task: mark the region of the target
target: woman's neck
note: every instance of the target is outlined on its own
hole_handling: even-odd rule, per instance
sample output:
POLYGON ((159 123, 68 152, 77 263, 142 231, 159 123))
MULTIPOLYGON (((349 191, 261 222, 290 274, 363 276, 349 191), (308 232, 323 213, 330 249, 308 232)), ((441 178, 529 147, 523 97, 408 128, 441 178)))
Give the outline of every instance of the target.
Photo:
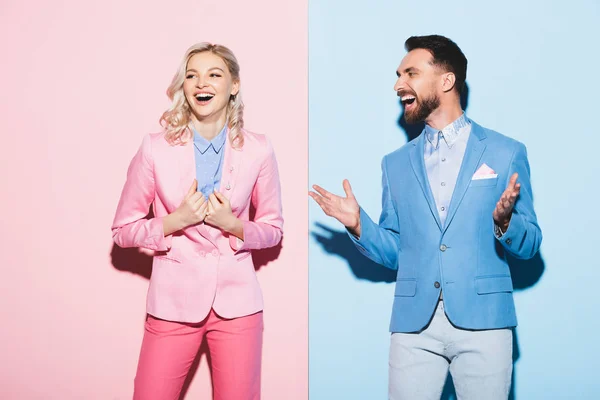
POLYGON ((223 112, 218 118, 214 118, 206 117, 208 118, 199 119, 194 115, 192 115, 192 124, 197 133, 204 138, 210 141, 216 137, 220 133, 224 126, 227 120, 226 112, 223 112))

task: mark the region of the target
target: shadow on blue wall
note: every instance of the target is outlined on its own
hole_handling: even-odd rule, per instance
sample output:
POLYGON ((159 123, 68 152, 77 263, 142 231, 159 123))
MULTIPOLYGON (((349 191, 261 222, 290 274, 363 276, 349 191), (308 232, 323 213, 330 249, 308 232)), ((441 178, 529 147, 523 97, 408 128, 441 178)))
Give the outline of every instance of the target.
POLYGON ((317 222, 316 226, 324 232, 320 233, 315 231, 311 232, 313 237, 323 248, 329 254, 333 254, 345 259, 355 277, 360 280, 365 280, 373 282, 385 282, 390 283, 396 281, 396 271, 385 267, 372 261, 359 252, 345 231, 339 231, 317 222))
MULTIPOLYGON (((352 272, 357 279, 373 282, 396 282, 396 272, 371 261, 359 252, 349 238, 345 230, 337 230, 320 223, 314 224, 318 230, 313 230, 311 234, 327 253, 340 257, 346 260, 352 272)), ((510 270, 515 291, 525 290, 535 285, 544 273, 545 264, 539 252, 531 260, 519 260, 507 255, 510 270)), ((403 112, 397 121, 398 126, 403 130, 408 140, 411 141, 420 135, 424 127, 423 123, 411 125, 407 124, 403 112)), ((513 331, 513 369, 511 391, 509 395, 509 400, 515 400, 515 371, 516 363, 520 356, 517 332, 517 327, 513 331)), ((441 400, 449 400, 456 399, 455 390, 450 375, 448 375, 441 398, 441 400)), ((468 105, 469 87, 465 83, 465 88, 461 96, 461 103, 463 110, 467 110, 468 105)))

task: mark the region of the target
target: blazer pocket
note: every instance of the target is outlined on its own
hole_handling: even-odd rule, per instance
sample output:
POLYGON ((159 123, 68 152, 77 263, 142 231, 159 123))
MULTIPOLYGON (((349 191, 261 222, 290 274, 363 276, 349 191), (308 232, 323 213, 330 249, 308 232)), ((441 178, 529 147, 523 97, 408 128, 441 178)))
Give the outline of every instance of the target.
POLYGON ((245 251, 235 256, 235 258, 237 261, 241 261, 244 260, 250 256, 251 256, 251 251, 245 251))
POLYGON ((159 260, 174 263, 182 263, 182 261, 176 257, 173 256, 167 253, 168 254, 164 254, 156 255, 154 257, 159 260))
POLYGON ((396 283, 395 292, 395 296, 400 297, 414 297, 416 293, 416 280, 412 279, 410 280, 398 280, 396 283))
POLYGON ((498 181, 498 177, 495 177, 495 178, 471 180, 470 187, 494 187, 496 186, 498 181))
POLYGON ((475 280, 475 284, 476 290, 478 294, 505 293, 509 293, 513 292, 513 288, 512 281, 511 277, 507 275, 500 275, 496 276, 476 277, 475 280))

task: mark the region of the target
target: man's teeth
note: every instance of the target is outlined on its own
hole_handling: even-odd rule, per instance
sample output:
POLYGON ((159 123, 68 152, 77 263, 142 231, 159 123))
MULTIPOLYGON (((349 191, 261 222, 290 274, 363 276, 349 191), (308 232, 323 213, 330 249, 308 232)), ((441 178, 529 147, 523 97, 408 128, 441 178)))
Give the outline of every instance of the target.
POLYGON ((406 95, 401 97, 401 101, 404 106, 407 106, 412 104, 416 101, 416 97, 411 95, 406 95))

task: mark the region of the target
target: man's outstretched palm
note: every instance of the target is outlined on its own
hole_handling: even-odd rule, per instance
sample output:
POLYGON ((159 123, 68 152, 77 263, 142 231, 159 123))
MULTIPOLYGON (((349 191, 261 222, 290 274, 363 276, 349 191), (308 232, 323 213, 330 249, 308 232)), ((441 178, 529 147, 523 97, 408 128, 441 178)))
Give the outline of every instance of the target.
POLYGON ((357 236, 360 236, 360 210, 359 205, 352 192, 350 184, 347 180, 343 180, 343 186, 346 197, 338 196, 329 192, 317 185, 312 186, 317 193, 309 191, 309 196, 311 196, 328 216, 335 218, 357 236))

